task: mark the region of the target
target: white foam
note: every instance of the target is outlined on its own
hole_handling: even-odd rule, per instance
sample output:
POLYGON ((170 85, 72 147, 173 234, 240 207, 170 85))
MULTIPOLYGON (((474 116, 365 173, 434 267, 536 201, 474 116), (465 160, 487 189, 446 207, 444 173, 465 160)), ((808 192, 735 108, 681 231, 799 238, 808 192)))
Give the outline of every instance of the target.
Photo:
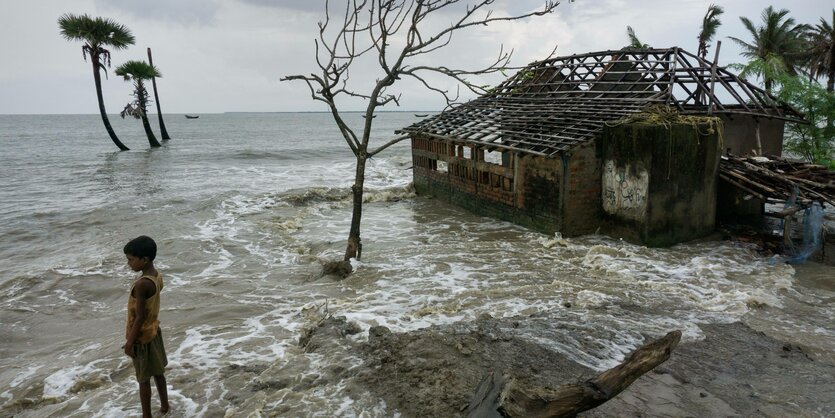
POLYGON ((31 376, 35 374, 39 369, 43 367, 43 365, 32 365, 17 373, 15 377, 8 385, 13 388, 16 387, 31 376))
POLYGON ((604 307, 618 300, 616 297, 599 292, 590 290, 583 290, 578 292, 575 299, 576 304, 580 307, 588 309, 594 309, 604 307))
POLYGON ((107 360, 102 359, 93 361, 84 365, 72 366, 59 370, 51 374, 44 379, 43 397, 47 399, 60 398, 68 396, 70 391, 76 382, 94 373, 103 373, 96 365, 107 360))

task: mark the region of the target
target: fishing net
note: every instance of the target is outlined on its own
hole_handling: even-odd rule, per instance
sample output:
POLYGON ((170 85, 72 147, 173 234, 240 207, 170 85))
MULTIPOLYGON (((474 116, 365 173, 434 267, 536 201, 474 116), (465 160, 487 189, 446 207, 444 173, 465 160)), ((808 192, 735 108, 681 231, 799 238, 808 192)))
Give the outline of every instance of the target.
POLYGON ((784 262, 791 263, 800 263, 805 261, 821 248, 824 224, 824 210, 821 204, 815 202, 803 211, 803 220, 801 232, 802 238, 800 247, 797 247, 792 244, 789 252, 794 255, 787 258, 784 262))

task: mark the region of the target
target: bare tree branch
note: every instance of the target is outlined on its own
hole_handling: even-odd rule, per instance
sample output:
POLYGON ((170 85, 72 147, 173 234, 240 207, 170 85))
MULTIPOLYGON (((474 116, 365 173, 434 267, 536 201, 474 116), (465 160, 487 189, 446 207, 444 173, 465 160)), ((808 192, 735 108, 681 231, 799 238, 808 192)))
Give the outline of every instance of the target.
POLYGON ((546 0, 542 8, 517 15, 495 16, 491 10, 486 10, 496 0, 479 0, 469 6, 462 0, 346 0, 341 22, 336 26, 330 15, 330 0, 325 0, 325 17, 318 25, 319 32, 314 42, 316 64, 319 69, 318 74, 285 76, 281 80, 306 82, 313 100, 326 103, 342 135, 357 159, 355 182, 352 188, 354 209, 345 258, 358 257, 361 252, 359 236, 365 164, 367 159, 407 137, 397 138, 368 153, 368 149, 375 110, 393 103, 399 107, 401 94, 387 90, 405 76, 413 78, 430 90, 443 96, 448 106, 453 106, 458 99, 461 85, 477 95, 488 90, 468 79, 468 76, 489 75, 508 67, 512 54, 501 47, 495 59, 481 68, 466 70, 441 65, 415 64, 409 62, 417 57, 424 57, 449 45, 457 31, 498 22, 509 22, 552 13, 559 2, 546 0), (367 89, 351 86, 357 82, 350 80, 349 71, 361 58, 370 59, 374 58, 383 73, 367 89), (340 103, 342 97, 367 100, 361 132, 350 129, 340 112, 340 103), (446 90, 434 86, 425 78, 425 74, 435 74, 456 80, 456 93, 454 97, 446 90), (450 15, 455 10, 460 14, 450 23, 433 30, 429 24, 432 17, 450 15), (463 5, 463 10, 454 7, 463 5))
POLYGON ((399 137, 392 140, 372 151, 368 153, 368 157, 370 158, 374 156, 389 147, 398 143, 402 141, 410 138, 409 134, 399 137))

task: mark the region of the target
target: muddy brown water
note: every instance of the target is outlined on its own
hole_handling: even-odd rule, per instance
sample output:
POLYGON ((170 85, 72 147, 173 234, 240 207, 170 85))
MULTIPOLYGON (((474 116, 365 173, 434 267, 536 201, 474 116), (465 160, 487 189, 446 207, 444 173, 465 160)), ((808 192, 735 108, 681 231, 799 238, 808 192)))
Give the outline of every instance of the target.
MULTIPOLYGON (((175 416, 239 416, 257 410, 280 416, 393 416, 410 411, 361 378, 368 357, 351 348, 367 343, 369 328, 382 325, 403 338, 431 327, 472 327, 479 315, 520 323, 511 332, 512 339, 572 369, 596 372, 611 367, 647 339, 680 328, 684 334, 682 345, 709 343, 712 329, 738 323, 773 340, 790 344, 817 363, 832 364, 835 350, 833 268, 811 263, 793 266, 759 255, 752 245, 719 241, 692 242, 666 249, 649 249, 601 236, 567 239, 539 234, 414 195, 410 186, 410 158, 406 143, 371 161, 363 229, 364 257, 347 280, 320 276, 322 262, 341 255, 348 225, 351 158, 324 114, 201 115, 198 124, 172 119, 167 126, 174 139, 158 150, 144 150, 142 130, 128 121, 114 121, 117 130, 135 151, 111 153, 96 116, 0 116, 0 177, 5 178, 0 197, 0 361, 0 416, 126 416, 140 410, 130 364, 122 353, 126 296, 131 278, 120 249, 128 239, 145 233, 160 243, 158 264, 166 280, 161 318, 169 356, 169 391, 175 416), (341 337, 339 344, 308 352, 297 343, 304 330, 317 323, 323 309, 353 324, 361 331, 341 337)), ((380 141, 415 118, 411 114, 385 114, 376 119, 380 141)), ((785 391, 752 403, 760 405, 801 403, 796 392, 785 391)), ((785 386, 786 381, 760 379, 767 387, 785 386)))

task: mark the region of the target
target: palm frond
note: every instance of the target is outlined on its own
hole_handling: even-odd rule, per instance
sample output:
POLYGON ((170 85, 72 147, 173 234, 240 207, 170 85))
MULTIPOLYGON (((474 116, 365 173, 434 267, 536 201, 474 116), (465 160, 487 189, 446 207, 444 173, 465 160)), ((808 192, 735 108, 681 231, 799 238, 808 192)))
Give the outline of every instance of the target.
POLYGON ((807 25, 797 25, 786 9, 775 10, 772 6, 768 6, 761 13, 762 26, 757 26, 749 19, 745 17, 740 17, 741 22, 752 38, 752 42, 746 42, 734 37, 728 37, 738 44, 742 49, 741 55, 749 59, 746 74, 755 74, 762 77, 767 87, 775 81, 774 76, 781 73, 796 74, 801 70, 806 52, 804 33, 807 29, 807 25))
POLYGON ((716 31, 721 24, 719 17, 725 12, 722 7, 711 3, 703 19, 702 25, 702 29, 700 33, 700 39, 704 40, 708 42, 715 36, 716 31))
POLYGON ((159 78, 163 76, 156 67, 151 65, 144 61, 140 60, 130 60, 117 67, 115 71, 116 74, 123 77, 126 81, 133 80, 149 80, 155 77, 159 78))
POLYGON ((628 47, 632 48, 641 49, 648 49, 649 45, 641 42, 637 37, 632 27, 627 25, 627 35, 629 42, 628 47))
POLYGON ((747 53, 750 50, 756 50, 755 46, 744 41, 738 38, 730 36, 726 37, 733 41, 743 48, 743 54, 747 53))
POLYGON ((95 49, 106 46, 115 49, 123 49, 135 43, 135 38, 129 28, 111 19, 99 17, 93 18, 86 14, 80 15, 76 15, 67 13, 59 17, 58 22, 61 34, 66 40, 80 40, 86 42, 90 47, 95 49))
POLYGON ((707 49, 710 45, 710 42, 715 35, 718 28, 722 24, 718 17, 725 12, 722 7, 711 3, 703 19, 701 30, 698 37, 699 44, 698 45, 698 52, 700 56, 705 57, 707 53, 707 49))
POLYGON ((806 32, 807 48, 808 52, 807 56, 809 73, 812 78, 818 78, 822 76, 831 77, 830 74, 835 73, 835 40, 835 13, 835 9, 832 10, 832 24, 821 18, 820 23, 813 27, 808 27, 806 32))
POLYGON ((127 116, 131 116, 135 119, 140 119, 144 113, 140 106, 135 103, 128 103, 125 107, 120 113, 121 118, 123 119, 127 116))

